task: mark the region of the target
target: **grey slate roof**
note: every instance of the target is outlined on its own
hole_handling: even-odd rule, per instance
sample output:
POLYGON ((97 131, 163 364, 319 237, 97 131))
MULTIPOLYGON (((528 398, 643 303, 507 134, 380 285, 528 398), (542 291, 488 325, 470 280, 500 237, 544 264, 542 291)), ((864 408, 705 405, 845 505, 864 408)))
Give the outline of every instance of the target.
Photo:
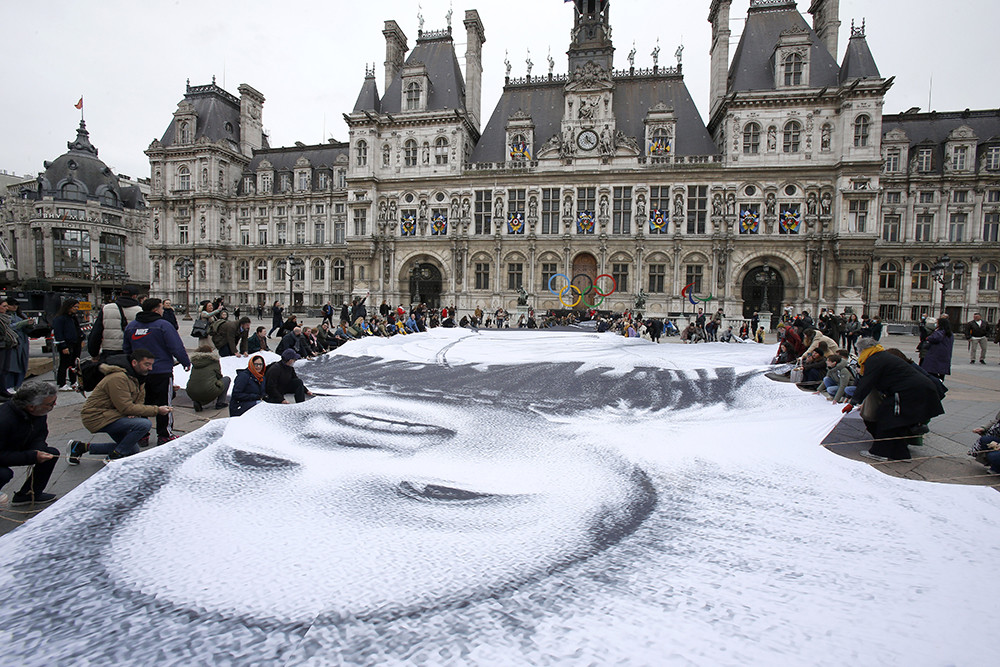
MULTIPOLYGON (((673 108, 677 121, 674 155, 711 155, 718 151, 682 78, 678 76, 656 76, 614 77, 613 109, 616 119, 617 130, 636 139, 640 147, 645 143, 644 119, 649 109, 659 102, 673 108)), ((506 87, 470 158, 470 162, 498 162, 507 160, 506 127, 509 117, 519 109, 529 115, 535 125, 532 157, 536 154, 539 147, 559 132, 564 106, 564 82, 550 82, 543 80, 538 83, 511 85, 506 87)))
POLYGON ((367 111, 371 111, 379 113, 381 109, 381 104, 374 75, 367 75, 354 107, 354 112, 367 111))
POLYGON ((933 173, 943 173, 943 166, 946 142, 950 133, 963 125, 970 127, 978 138, 978 146, 976 164, 977 171, 983 153, 987 144, 1000 145, 1000 108, 990 110, 936 113, 908 113, 883 116, 882 131, 884 136, 895 128, 904 131, 909 139, 911 149, 929 147, 934 149, 933 173))
POLYGON ((98 149, 91 144, 85 124, 81 119, 75 140, 67 143, 68 151, 52 162, 45 161, 45 170, 37 178, 38 187, 37 192, 33 193, 34 197, 51 196, 56 200, 79 201, 73 198, 65 199, 62 190, 63 185, 71 182, 83 190, 87 199, 96 200, 109 191, 114 193, 115 208, 139 208, 145 205, 141 195, 136 196, 131 191, 131 186, 123 190, 120 186, 118 178, 103 161, 98 158, 98 149))
MULTIPOLYGON (((425 65, 430 83, 430 88, 427 103, 427 111, 456 109, 465 110, 465 83, 451 36, 444 33, 434 33, 429 37, 418 37, 417 44, 406 59, 406 65, 421 63, 425 65)), ((397 113, 401 112, 402 76, 396 76, 381 99, 381 113, 397 113)))
POLYGON ((862 34, 850 38, 843 62, 840 69, 840 82, 843 83, 857 79, 881 78, 879 71, 866 40, 862 34))
MULTIPOLYGON (((240 100, 213 83, 208 85, 191 87, 189 85, 184 99, 193 104, 198 118, 193 139, 196 141, 202 137, 206 137, 213 142, 224 140, 232 142, 234 149, 238 150, 240 142, 240 100), (227 130, 226 123, 230 124, 232 131, 227 130)), ((161 140, 161 144, 165 147, 173 146, 176 135, 175 123, 177 119, 172 119, 161 140)))
POLYGON ((831 54, 796 8, 794 3, 773 7, 753 7, 749 9, 743 33, 729 70, 729 92, 744 91, 775 90, 775 82, 773 56, 781 35, 785 31, 808 31, 811 41, 809 60, 810 87, 819 88, 839 85, 839 68, 831 54))
MULTIPOLYGON (((248 166, 244 170, 244 174, 254 174, 265 159, 271 163, 275 174, 286 173, 293 173, 297 161, 303 156, 308 160, 313 171, 313 181, 315 185, 317 173, 322 170, 330 170, 337 164, 337 160, 341 155, 349 159, 349 143, 330 143, 317 145, 270 148, 254 151, 254 155, 248 166)), ((280 185, 277 178, 271 183, 275 193, 280 185)), ((239 186, 240 194, 246 194, 243 190, 242 178, 239 186)), ((340 163, 346 167, 347 162, 340 163)), ((257 194, 265 194, 259 190, 257 194)))

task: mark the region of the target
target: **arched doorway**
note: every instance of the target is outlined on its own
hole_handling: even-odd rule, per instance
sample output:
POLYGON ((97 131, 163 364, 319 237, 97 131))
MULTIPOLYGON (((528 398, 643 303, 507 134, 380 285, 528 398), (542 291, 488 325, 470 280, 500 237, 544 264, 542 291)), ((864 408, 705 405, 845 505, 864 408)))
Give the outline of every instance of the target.
MULTIPOLYGON (((574 286, 579 289, 581 293, 586 294, 595 282, 598 274, 596 257, 589 253, 580 253, 573 259, 571 281, 574 286)), ((577 295, 575 292, 572 296, 567 295, 566 301, 571 302, 576 299, 577 295)), ((594 294, 590 294, 585 297, 590 303, 594 300, 594 294)), ((582 308, 582 304, 577 307, 582 308)))
POLYGON ((410 303, 424 303, 431 309, 437 309, 441 308, 442 276, 440 270, 433 263, 424 262, 415 264, 410 273, 409 280, 410 303))
POLYGON ((774 317, 780 315, 785 296, 784 281, 780 273, 768 264, 766 260, 761 265, 749 271, 743 281, 742 289, 743 309, 743 318, 751 319, 756 312, 770 311, 774 317))

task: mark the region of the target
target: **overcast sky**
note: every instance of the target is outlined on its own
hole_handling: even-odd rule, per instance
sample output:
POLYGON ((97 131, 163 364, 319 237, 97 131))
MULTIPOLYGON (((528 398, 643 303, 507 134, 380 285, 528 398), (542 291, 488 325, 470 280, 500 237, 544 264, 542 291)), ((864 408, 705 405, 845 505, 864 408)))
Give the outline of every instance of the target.
MULTIPOLYGON (((0 106, 0 170, 33 176, 66 150, 66 141, 74 138, 80 114, 73 106, 83 93, 87 125, 101 158, 119 173, 148 178, 149 166, 143 151, 165 131, 190 79, 193 85, 210 83, 212 76, 234 95, 240 83, 248 83, 265 95, 264 124, 273 146, 348 139, 342 114, 351 110, 363 81, 365 65, 375 63, 379 92, 383 92, 384 20, 397 20, 413 48, 418 27, 416 0, 301 0, 285 3, 262 0, 91 1, 52 0, 42 3, 3 3, 5 61, 2 76, 5 101, 0 106)), ((1000 107, 1000 64, 995 47, 1000 5, 996 0, 841 0, 840 62, 848 40, 852 18, 867 21, 868 42, 883 76, 897 78, 886 99, 885 113, 895 113, 916 106, 926 110, 933 76, 932 108, 939 111, 1000 107)), ((565 73, 573 6, 560 0, 455 0, 453 22, 457 53, 464 68, 465 32, 462 23, 466 9, 477 8, 485 26, 483 116, 487 121, 502 90, 505 51, 509 52, 513 77, 524 76, 529 48, 536 75, 548 72, 546 58, 551 48, 556 73, 565 73)), ((651 52, 660 39, 660 65, 673 65, 675 50, 682 42, 685 82, 707 123, 710 26, 707 19, 709 0, 612 0, 611 13, 617 68, 627 68, 627 55, 635 41, 637 67, 652 66, 651 52)), ((426 30, 444 29, 451 0, 420 0, 426 30)), ((749 0, 733 1, 731 55, 741 35, 749 0)), ((799 0, 799 10, 805 14, 810 0, 799 0)))

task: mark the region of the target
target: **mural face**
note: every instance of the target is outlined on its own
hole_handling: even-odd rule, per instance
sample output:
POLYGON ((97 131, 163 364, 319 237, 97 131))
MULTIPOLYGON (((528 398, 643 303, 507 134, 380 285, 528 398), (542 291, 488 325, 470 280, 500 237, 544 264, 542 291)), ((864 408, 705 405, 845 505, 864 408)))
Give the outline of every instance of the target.
POLYGON ((582 332, 434 330, 426 334, 352 342, 320 360, 295 364, 307 385, 321 396, 300 405, 259 405, 237 419, 218 420, 163 447, 114 463, 0 542, 0 627, 4 628, 4 659, 12 664, 421 664, 980 664, 993 650, 989 636, 967 618, 989 618, 1000 588, 986 573, 999 557, 1000 500, 994 490, 897 480, 818 446, 842 416, 837 405, 763 378, 773 346, 710 344, 684 347, 582 332))

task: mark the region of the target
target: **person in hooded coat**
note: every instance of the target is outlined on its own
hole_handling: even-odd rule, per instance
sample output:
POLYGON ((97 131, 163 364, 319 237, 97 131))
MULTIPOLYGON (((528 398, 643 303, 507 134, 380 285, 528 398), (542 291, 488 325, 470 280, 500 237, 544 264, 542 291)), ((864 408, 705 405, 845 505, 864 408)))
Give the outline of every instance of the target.
POLYGON ((943 381, 945 376, 950 374, 952 356, 954 345, 954 338, 948 318, 942 317, 937 322, 937 329, 927 337, 923 344, 924 354, 920 364, 927 372, 943 381))
POLYGON ((187 394, 192 399, 196 413, 202 411, 203 406, 215 400, 215 409, 223 409, 229 405, 226 401, 231 379, 222 373, 219 354, 214 351, 211 344, 206 341, 201 344, 196 351, 190 355, 191 371, 186 387, 187 394))

